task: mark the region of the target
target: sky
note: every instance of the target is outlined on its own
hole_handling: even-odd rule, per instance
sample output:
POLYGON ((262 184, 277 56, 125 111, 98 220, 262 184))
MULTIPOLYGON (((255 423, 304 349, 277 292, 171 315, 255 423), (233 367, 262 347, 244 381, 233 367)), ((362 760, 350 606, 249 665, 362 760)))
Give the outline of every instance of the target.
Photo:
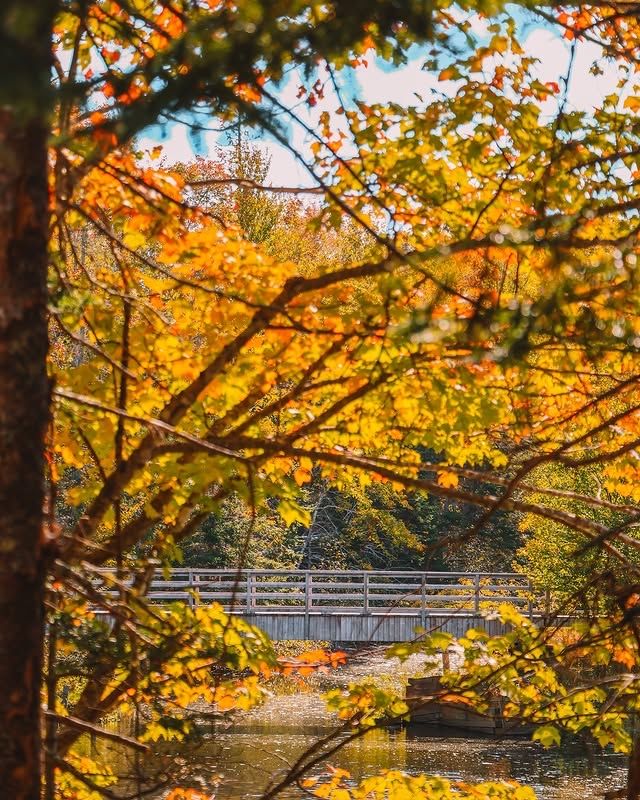
MULTIPOLYGON (((369 104, 392 101, 404 105, 415 105, 418 101, 416 94, 427 100, 436 88, 442 92, 455 91, 455 82, 439 82, 435 73, 422 70, 424 54, 416 47, 407 64, 400 67, 393 67, 380 59, 371 50, 365 57, 367 64, 349 71, 346 93, 369 104)), ((618 75, 615 65, 600 61, 602 75, 592 75, 589 71, 592 63, 602 55, 597 45, 587 42, 577 42, 567 101, 568 108, 587 111, 601 105, 603 98, 616 90, 618 75)), ((171 123, 162 130, 158 125, 137 140, 142 150, 162 144, 163 155, 167 163, 191 160, 196 154, 214 158, 217 150, 228 145, 222 135, 215 130, 204 131, 197 137, 191 136, 188 124, 171 123)), ((521 41, 526 53, 539 59, 538 76, 543 83, 553 81, 560 84, 567 73, 570 59, 570 44, 548 26, 529 24, 521 41)), ((312 186, 314 182, 309 173, 292 152, 276 141, 263 138, 254 140, 253 144, 266 152, 271 159, 270 171, 266 182, 278 186, 312 186)), ((278 96, 283 105, 295 108, 301 120, 312 129, 317 127, 320 113, 324 110, 335 110, 340 104, 332 89, 327 89, 325 96, 314 108, 309 108, 305 101, 297 98, 298 89, 303 80, 293 72, 281 86, 278 96)), ((288 129, 288 141, 292 150, 310 157, 311 136, 300 126, 290 125, 288 129)), ((486 21, 476 16, 472 24, 475 33, 482 38, 486 32, 486 21)))

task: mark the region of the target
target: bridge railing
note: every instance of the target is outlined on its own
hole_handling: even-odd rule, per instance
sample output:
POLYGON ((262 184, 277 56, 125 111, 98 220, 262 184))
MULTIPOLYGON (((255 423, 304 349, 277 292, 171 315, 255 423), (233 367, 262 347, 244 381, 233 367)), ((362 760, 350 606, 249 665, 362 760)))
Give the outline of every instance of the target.
POLYGON ((182 601, 195 605, 217 602, 227 609, 240 613, 315 613, 360 614, 423 613, 442 611, 472 614, 505 602, 512 604, 528 615, 545 614, 548 610, 548 601, 533 589, 527 577, 516 573, 497 573, 325 570, 230 570, 185 568, 172 570, 169 574, 158 573, 153 577, 147 597, 153 604, 182 601))

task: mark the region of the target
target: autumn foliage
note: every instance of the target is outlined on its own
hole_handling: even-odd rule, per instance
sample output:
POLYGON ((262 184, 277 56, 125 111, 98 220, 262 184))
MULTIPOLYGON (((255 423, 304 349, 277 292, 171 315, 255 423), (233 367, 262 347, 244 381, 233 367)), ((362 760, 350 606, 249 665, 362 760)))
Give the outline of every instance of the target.
MULTIPOLYGON (((8 745, 0 747, 0 779, 24 800, 94 797, 120 791, 110 767, 81 753, 82 735, 110 738, 103 719, 115 711, 135 719, 135 734, 119 739, 142 759, 157 740, 186 740, 193 732, 192 708, 202 702, 220 717, 248 709, 264 697, 264 683, 273 673, 302 676, 341 664, 344 656, 317 650, 283 662, 262 632, 216 605, 156 607, 144 600, 154 571, 180 561, 183 544, 232 498, 249 510, 239 550, 246 557, 261 508, 277 513, 286 527, 309 523, 303 492, 319 477, 335 490, 365 491, 372 483, 480 508, 481 515, 463 539, 469 547, 495 512, 513 512, 531 534, 525 556, 534 560, 541 538, 552 553, 598 554, 556 602, 590 618, 566 640, 540 643, 527 623, 503 608, 504 622, 521 633, 488 642, 477 632, 465 642, 471 684, 452 685, 450 690, 481 706, 480 681, 517 678, 534 664, 536 680, 510 698, 521 713, 538 714, 541 701, 561 711, 543 722, 550 745, 561 728, 584 731, 625 751, 640 750, 612 721, 636 710, 637 677, 604 693, 571 691, 548 664, 579 654, 612 671, 637 668, 640 306, 638 298, 639 62, 637 9, 609 6, 479 3, 333 3, 115 0, 8 2, 0 45, 26 68, 0 91, 0 186, 9 205, 0 207, 0 367, 5 383, 0 403, 0 441, 6 442, 0 490, 0 530, 8 556, 0 571, 0 604, 8 624, 0 642, 8 698, 0 708, 8 745), (350 96, 350 77, 379 58, 398 66, 419 58, 433 83, 429 95, 404 104, 350 96), (230 134, 238 149, 171 165, 159 145, 146 149, 139 142, 150 126, 178 123, 200 135, 210 126, 230 134), (289 125, 304 130, 309 147, 292 155, 307 166, 312 186, 269 186, 267 161, 241 137, 250 131, 290 149, 289 125), (524 42, 523 15, 554 31, 571 51, 568 73, 545 81, 524 42), (582 111, 572 103, 571 73, 578 48, 587 43, 598 53, 590 74, 615 69, 615 87, 594 107, 582 111), (490 677, 474 647, 501 654, 490 677), (299 88, 291 106, 282 97, 292 74, 299 88), (45 713, 41 720, 37 691, 41 671, 45 713), (16 587, 27 585, 28 604, 18 602, 16 587), (605 610, 612 624, 594 623, 605 610), (17 428, 25 447, 12 446, 17 428), (583 711, 588 723, 570 726, 583 711)), ((357 785, 343 772, 308 779, 304 762, 277 786, 299 781, 318 797, 530 798, 526 788, 466 784, 388 772, 357 785)), ((364 735, 368 727, 407 713, 402 700, 368 684, 329 695, 340 734, 364 735)), ((204 796, 162 766, 144 777, 144 790, 170 790, 174 800, 204 796)))

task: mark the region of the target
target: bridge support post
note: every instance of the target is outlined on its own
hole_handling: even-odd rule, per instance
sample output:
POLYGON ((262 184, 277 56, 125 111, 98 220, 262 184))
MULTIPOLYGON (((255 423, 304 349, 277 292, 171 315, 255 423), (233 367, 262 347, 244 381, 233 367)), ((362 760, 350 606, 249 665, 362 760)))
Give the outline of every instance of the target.
POLYGON ((530 579, 527 579, 526 583, 527 591, 526 600, 527 598, 527 606, 529 619, 533 621, 536 609, 537 601, 536 597, 534 593, 534 588, 530 579))
POLYGON ((195 608, 196 603, 195 588, 194 584, 193 571, 190 567, 188 570, 188 583, 189 599, 188 603, 191 609, 195 608))
POLYGON ((312 595, 313 589, 313 577, 309 570, 305 572, 305 608, 304 631, 305 640, 310 640, 310 614, 313 604, 313 599, 312 595))
POLYGON ((422 628, 426 630, 426 625, 427 609, 426 605, 427 601, 426 586, 427 577, 425 572, 424 574, 423 572, 421 582, 421 590, 420 613, 420 623, 422 628))
POLYGON ((477 615, 480 611, 480 577, 479 573, 476 573, 474 579, 474 610, 477 615))
POLYGON ((550 618, 551 614, 551 590, 547 588, 545 591, 544 600, 544 612, 546 619, 550 618))
POLYGON ((363 578, 363 615, 370 615, 369 600, 369 573, 364 571, 363 578))
POLYGON ((254 577, 253 573, 249 571, 247 574, 247 584, 246 605, 247 613, 252 613, 254 606, 254 593, 255 589, 254 584, 254 577))

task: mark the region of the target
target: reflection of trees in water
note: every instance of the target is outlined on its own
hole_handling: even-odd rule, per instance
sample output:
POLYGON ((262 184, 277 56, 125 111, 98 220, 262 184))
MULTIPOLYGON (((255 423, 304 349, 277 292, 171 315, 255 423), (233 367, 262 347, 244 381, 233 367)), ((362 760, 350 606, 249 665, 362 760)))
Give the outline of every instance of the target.
MULTIPOLYGON (((331 764, 349 771, 357 780, 380 770, 401 770, 413 774, 425 772, 468 781, 515 780, 534 786, 539 800, 600 800, 605 791, 623 783, 626 768, 623 756, 596 752, 590 762, 583 746, 574 744, 547 750, 527 740, 516 740, 460 737, 449 734, 424 736, 425 730, 416 727, 396 730, 376 729, 346 747, 331 759, 331 764)), ((277 699, 260 715, 250 721, 239 717, 237 727, 222 731, 206 732, 202 740, 159 748, 155 754, 153 767, 159 772, 166 761, 180 765, 191 782, 197 775, 210 782, 221 773, 225 776, 216 794, 218 800, 257 799, 270 778, 314 743, 321 732, 326 732, 327 718, 321 720, 322 727, 317 725, 318 696, 313 693, 294 697, 299 712, 293 725, 290 711, 291 703, 284 702, 279 712, 277 699)), ((83 754, 96 756, 95 746, 120 775, 131 774, 131 758, 119 748, 92 743, 87 736, 82 745, 83 754)), ((290 800, 303 797, 296 788, 291 788, 281 796, 290 800)), ((118 722, 120 732, 128 733, 126 720, 118 722)))
MULTIPOLYGON (((516 780, 534 785, 539 800, 600 800, 605 791, 616 785, 622 785, 625 773, 624 758, 598 753, 591 771, 582 746, 575 745, 547 750, 528 741, 502 740, 458 737, 426 738, 410 730, 391 731, 373 730, 362 739, 349 745, 332 759, 332 765, 348 770, 356 780, 380 770, 397 769, 416 774, 424 772, 438 774, 448 778, 473 781, 516 780)), ((218 800, 235 800, 239 797, 259 798, 259 777, 283 766, 282 758, 292 761, 314 737, 265 733, 258 735, 229 733, 223 736, 222 767, 232 779, 228 785, 220 787, 218 800), (252 765, 250 770, 240 764, 252 765)), ((285 797, 297 798, 302 796, 292 789, 285 797)))

